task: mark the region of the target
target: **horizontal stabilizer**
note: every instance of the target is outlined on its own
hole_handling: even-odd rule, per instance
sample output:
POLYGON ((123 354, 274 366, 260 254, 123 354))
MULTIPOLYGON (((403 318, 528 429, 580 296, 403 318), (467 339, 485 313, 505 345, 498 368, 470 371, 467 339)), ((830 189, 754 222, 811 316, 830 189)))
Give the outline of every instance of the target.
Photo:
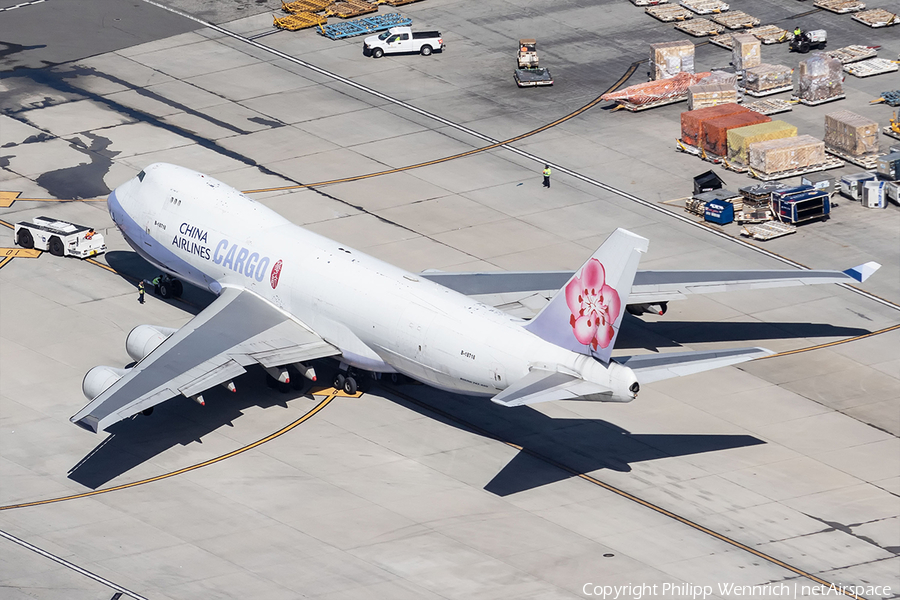
POLYGON ((772 355, 774 352, 761 347, 718 350, 653 354, 619 357, 612 359, 616 362, 632 369, 641 384, 645 384, 675 377, 683 376, 732 365, 747 361, 772 355))
POLYGON ((864 282, 881 267, 881 264, 871 261, 855 267, 842 272, 859 282, 864 282))
POLYGON ((492 402, 509 407, 559 400, 573 400, 582 399, 586 396, 592 397, 612 393, 609 389, 586 381, 576 376, 560 372, 534 368, 527 375, 492 398, 492 402))

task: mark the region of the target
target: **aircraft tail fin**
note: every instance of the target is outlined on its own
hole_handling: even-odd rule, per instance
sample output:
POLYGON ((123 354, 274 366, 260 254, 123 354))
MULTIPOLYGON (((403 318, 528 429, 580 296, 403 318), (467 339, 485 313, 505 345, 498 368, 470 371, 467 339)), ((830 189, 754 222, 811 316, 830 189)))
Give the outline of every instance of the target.
POLYGON ((647 239, 620 228, 613 232, 593 255, 567 282, 536 317, 525 325, 526 329, 545 340, 564 348, 608 362, 611 355, 634 278, 642 253, 647 251, 649 243, 647 239))

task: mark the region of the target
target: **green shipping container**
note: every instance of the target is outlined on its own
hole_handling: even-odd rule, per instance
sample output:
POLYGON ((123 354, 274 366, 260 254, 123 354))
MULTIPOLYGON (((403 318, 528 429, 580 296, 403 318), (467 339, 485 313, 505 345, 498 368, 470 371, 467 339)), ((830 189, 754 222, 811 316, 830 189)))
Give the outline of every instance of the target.
POLYGON ((732 162, 744 165, 748 164, 749 147, 752 143, 797 136, 797 128, 783 121, 775 120, 774 121, 730 129, 727 133, 727 159, 732 162))

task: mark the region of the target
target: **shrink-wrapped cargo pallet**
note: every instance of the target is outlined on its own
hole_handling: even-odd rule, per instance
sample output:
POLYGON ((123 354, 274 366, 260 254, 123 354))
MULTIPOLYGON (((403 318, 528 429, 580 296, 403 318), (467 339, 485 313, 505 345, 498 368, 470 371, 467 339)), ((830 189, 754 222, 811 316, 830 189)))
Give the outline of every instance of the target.
POLYGON ((807 59, 799 63, 798 92, 799 98, 806 103, 816 103, 838 97, 843 95, 842 81, 843 77, 842 66, 840 61, 823 53, 817 52, 807 59))
POLYGON ((737 104, 724 104, 715 106, 681 113, 681 141, 689 145, 696 147, 700 147, 703 134, 703 125, 705 121, 719 117, 739 113, 748 112, 748 109, 737 104))
POLYGON ((834 149, 852 156, 861 156, 867 154, 876 153, 879 149, 878 139, 879 127, 877 122, 847 110, 842 110, 826 114, 825 119, 825 134, 824 141, 827 147, 834 149))
POLYGON ((812 166, 822 164, 826 162, 824 142, 807 135, 757 142, 749 146, 749 165, 753 170, 766 174, 772 174, 805 169, 812 166))
POLYGON ((675 41, 651 44, 650 63, 654 80, 671 78, 681 72, 694 73, 694 54, 695 48, 694 44, 688 41, 675 41))
POLYGON ((701 83, 690 87, 688 91, 688 109, 692 111, 722 104, 737 102, 737 91, 734 85, 715 83, 709 84, 701 83))
POLYGON ((752 34, 732 34, 732 63, 736 71, 743 71, 749 68, 757 66, 761 64, 761 41, 752 34))
POLYGON ((727 133, 728 160, 741 165, 746 165, 748 161, 748 154, 750 145, 758 142, 791 137, 796 137, 798 128, 783 121, 776 120, 770 122, 730 129, 727 133))
POLYGON ((749 111, 718 117, 703 122, 703 147, 705 151, 716 156, 727 157, 727 134, 728 130, 755 124, 771 122, 771 118, 756 112, 748 110, 749 111))
POLYGON ((761 64, 745 70, 743 83, 745 90, 755 92, 763 92, 792 86, 792 79, 793 69, 782 65, 761 64))

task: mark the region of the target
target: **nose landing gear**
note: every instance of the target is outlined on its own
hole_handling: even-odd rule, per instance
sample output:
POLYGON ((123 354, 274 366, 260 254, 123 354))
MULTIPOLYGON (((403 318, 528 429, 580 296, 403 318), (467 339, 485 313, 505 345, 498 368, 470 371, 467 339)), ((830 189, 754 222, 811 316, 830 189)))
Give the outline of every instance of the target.
POLYGON ((163 299, 176 298, 180 298, 183 292, 183 285, 181 281, 165 274, 159 276, 152 281, 154 288, 154 292, 163 299))

